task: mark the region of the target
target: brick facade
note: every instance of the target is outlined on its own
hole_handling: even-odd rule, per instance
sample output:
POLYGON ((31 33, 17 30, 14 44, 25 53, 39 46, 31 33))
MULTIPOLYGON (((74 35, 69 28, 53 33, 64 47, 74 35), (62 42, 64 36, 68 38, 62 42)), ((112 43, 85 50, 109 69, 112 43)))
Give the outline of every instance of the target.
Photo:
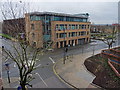
POLYGON ((73 46, 73 44, 78 45, 79 43, 78 44, 78 39, 86 38, 85 39, 85 43, 88 43, 90 39, 90 22, 85 23, 83 22, 69 22, 63 21, 65 22, 61 21, 53 21, 51 22, 52 28, 52 40, 54 43, 52 47, 54 48, 58 48, 63 47, 66 45, 70 45, 73 46), (62 24, 68 26, 66 28, 68 29, 62 30, 56 30, 55 26, 58 25, 58 26, 62 24), (69 25, 76 25, 77 27, 78 28, 73 30, 69 28, 69 25), (66 33, 67 34, 66 37, 61 38, 59 37, 61 33, 66 33), (80 30, 79 25, 86 25, 86 29, 81 29, 80 30), (86 32, 86 34, 82 36, 83 35, 79 35, 80 31, 81 32, 84 31, 86 32), (70 37, 71 35, 74 31, 76 35, 72 37, 70 37), (60 43, 62 43, 62 46, 60 46, 60 43), (88 26, 89 24, 89 28, 88 26), (58 38, 57 36, 58 34, 58 38), (70 33, 70 36, 69 35, 70 33))
POLYGON ((29 13, 25 15, 26 29, 26 38, 30 45, 35 46, 38 48, 44 48, 45 46, 44 44, 49 42, 53 42, 52 43, 51 47, 54 48, 61 48, 69 45, 74 46, 72 45, 77 45, 81 44, 88 43, 90 39, 90 25, 91 23, 87 21, 87 18, 89 17, 81 17, 75 16, 64 14, 60 14, 60 15, 56 13, 41 13, 38 12, 34 13, 29 13), (80 20, 84 19, 84 21, 73 21, 72 22, 73 18, 80 20), (71 20, 69 21, 64 21, 66 20, 71 20), (66 36, 63 35, 67 34, 66 35, 66 36))
POLYGON ((42 25, 42 21, 29 21, 31 20, 27 17, 29 17, 26 13, 26 19, 25 17, 26 25, 26 38, 28 42, 29 40, 29 44, 34 47, 41 48, 43 47, 43 38, 42 27, 43 29, 42 25), (33 25, 35 26, 32 26, 33 25))

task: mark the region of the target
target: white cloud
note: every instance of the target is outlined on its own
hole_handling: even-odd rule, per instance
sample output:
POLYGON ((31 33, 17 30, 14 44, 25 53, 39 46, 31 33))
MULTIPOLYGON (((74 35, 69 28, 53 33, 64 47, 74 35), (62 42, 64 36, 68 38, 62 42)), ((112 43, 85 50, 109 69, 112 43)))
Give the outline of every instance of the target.
MULTIPOLYGON (((118 19, 117 16, 118 18, 118 3, 116 2, 58 2, 60 3, 56 2, 32 2, 30 3, 31 9, 31 11, 46 11, 51 12, 66 13, 70 14, 85 13, 89 13, 90 15, 91 22, 98 23, 117 23, 118 19)), ((45 1, 47 0, 43 0, 45 1)), ((61 1, 63 0, 59 0, 61 1)), ((87 0, 83 0, 85 1, 87 0)), ((96 0, 98 1, 100 0, 96 0)), ((106 0, 104 0, 106 1, 108 0, 106 0)), ((112 0, 109 0, 110 1, 112 0)))
POLYGON ((61 13, 75 14, 78 13, 89 13, 90 15, 91 22, 98 23, 117 23, 118 11, 117 12, 118 5, 117 7, 117 2, 58 2, 60 3, 56 2, 40 2, 38 3, 32 3, 32 8, 34 8, 34 6, 39 6, 37 10, 35 11, 49 11, 61 13))
MULTIPOLYGON (((71 0, 29 0, 29 2, 118 2, 120 0, 83 0, 85 1, 81 0, 73 0, 75 1, 71 0)), ((28 0, 12 0, 10 1, 16 2, 23 1, 24 2, 28 2, 28 0)), ((1 2, 4 2, 8 0, 6 0, 1 0, 1 2)))

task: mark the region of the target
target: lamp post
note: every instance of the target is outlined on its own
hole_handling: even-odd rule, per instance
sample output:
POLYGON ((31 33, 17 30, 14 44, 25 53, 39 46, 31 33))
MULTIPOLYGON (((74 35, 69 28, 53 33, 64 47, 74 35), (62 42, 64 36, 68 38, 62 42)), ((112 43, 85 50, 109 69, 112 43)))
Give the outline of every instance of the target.
POLYGON ((7 71, 8 79, 9 84, 10 83, 10 79, 9 72, 9 64, 7 62, 5 65, 6 67, 5 68, 7 71))
POLYGON ((84 51, 84 46, 82 46, 82 55, 84 51))
POLYGON ((66 56, 66 54, 65 49, 66 51, 65 42, 65 29, 63 27, 64 33, 64 48, 63 52, 64 50, 64 55, 63 64, 65 64, 66 56))
POLYGON ((91 46, 93 46, 93 56, 95 52, 95 46, 98 44, 96 43, 91 43, 91 46))
POLYGON ((63 64, 65 64, 66 56, 66 54, 68 50, 68 46, 65 45, 65 36, 66 38, 65 32, 65 28, 63 28, 64 32, 64 51, 63 49, 64 53, 63 64))

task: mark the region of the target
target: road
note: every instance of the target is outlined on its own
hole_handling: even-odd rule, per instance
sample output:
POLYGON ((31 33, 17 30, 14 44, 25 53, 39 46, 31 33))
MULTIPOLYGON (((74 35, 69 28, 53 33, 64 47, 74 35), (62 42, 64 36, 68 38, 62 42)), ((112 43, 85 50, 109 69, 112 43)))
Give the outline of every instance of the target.
MULTIPOLYGON (((50 51, 43 55, 40 55, 36 58, 40 61, 37 62, 37 65, 40 65, 40 68, 37 69, 33 72, 37 74, 32 75, 36 78, 34 80, 30 82, 33 86, 33 87, 40 88, 69 88, 69 86, 68 86, 59 80, 54 73, 52 69, 52 68, 54 64, 54 62, 55 62, 61 58, 65 57, 64 56, 64 50, 62 49, 58 49, 56 50, 51 53, 50 51)), ((102 48, 107 48, 107 44, 106 46, 102 41, 97 41, 97 40, 94 42, 98 44, 94 46, 93 47, 90 43, 83 46, 70 47, 67 53, 67 55, 73 55, 71 54, 76 55, 82 53, 83 53, 83 56, 85 52, 91 52, 92 55, 93 53, 93 49, 95 50, 104 49, 102 48)), ((17 67, 13 67, 16 66, 13 64, 15 63, 10 60, 9 61, 9 62, 10 64, 11 62, 10 67, 10 77, 18 77, 19 75, 17 67)), ((3 42, 2 42, 5 47, 7 47, 7 49, 11 49, 10 45, 9 47, 8 44, 5 42, 11 42, 9 41, 3 40, 3 42)), ((5 71, 3 67, 3 77, 4 78, 8 77, 7 76, 6 71, 5 71)), ((17 86, 15 85, 17 84, 14 84, 10 86, 14 87, 17 86)), ((4 68, 4 63, 3 61, 3 66, 4 68)), ((114 46, 116 45, 115 43, 114 46)))
MULTIPOLYGON (((37 74, 33 75, 35 78, 35 80, 31 81, 31 85, 32 83, 33 87, 38 88, 71 88, 59 80, 55 74, 54 73, 52 69, 53 64, 54 64, 49 58, 49 57, 38 55, 40 56, 36 58, 41 60, 37 62, 37 65, 41 64, 39 65, 41 65, 40 68, 39 68, 32 73, 36 73, 37 74)), ((19 77, 19 74, 18 69, 13 61, 9 59, 10 60, 6 61, 10 64, 10 77, 19 77)), ((10 50, 13 48, 7 43, 12 43, 8 40, 4 40, 3 38, 2 43, 2 45, 7 49, 12 51, 13 53, 13 50, 10 50)), ((4 64, 7 62, 4 62, 2 64, 2 72, 3 70, 2 74, 2 78, 7 78, 7 75, 4 64)), ((12 87, 14 87, 18 86, 18 83, 14 83, 9 85, 12 87)))

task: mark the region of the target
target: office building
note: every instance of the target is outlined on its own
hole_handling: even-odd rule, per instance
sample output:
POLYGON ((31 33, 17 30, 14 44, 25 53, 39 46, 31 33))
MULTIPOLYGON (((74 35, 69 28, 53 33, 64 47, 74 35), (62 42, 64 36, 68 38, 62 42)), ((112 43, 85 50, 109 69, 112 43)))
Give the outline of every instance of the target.
POLYGON ((84 14, 73 14, 75 15, 59 13, 47 12, 31 12, 33 13, 29 13, 25 14, 26 30, 26 39, 28 40, 29 44, 38 48, 43 48, 48 46, 49 45, 53 48, 61 48, 69 45, 73 46, 74 45, 79 45, 84 44, 89 42, 90 38, 90 28, 89 15, 88 13, 84 14))

